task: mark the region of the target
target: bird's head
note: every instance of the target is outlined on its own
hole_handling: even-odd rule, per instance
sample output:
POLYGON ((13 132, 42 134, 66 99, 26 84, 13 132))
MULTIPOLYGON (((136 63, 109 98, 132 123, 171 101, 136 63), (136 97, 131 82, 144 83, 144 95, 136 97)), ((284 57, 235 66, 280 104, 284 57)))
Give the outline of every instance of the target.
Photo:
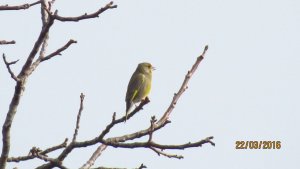
POLYGON ((137 68, 138 71, 142 73, 148 74, 152 74, 152 71, 155 70, 155 66, 154 68, 150 63, 144 62, 142 63, 140 63, 137 68))

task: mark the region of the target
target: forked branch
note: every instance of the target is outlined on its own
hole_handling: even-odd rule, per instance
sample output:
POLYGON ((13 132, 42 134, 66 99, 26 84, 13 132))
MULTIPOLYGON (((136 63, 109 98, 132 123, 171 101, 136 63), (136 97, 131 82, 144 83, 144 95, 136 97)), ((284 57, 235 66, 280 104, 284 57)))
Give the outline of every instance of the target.
POLYGON ((117 8, 117 5, 113 5, 113 1, 112 1, 105 6, 101 8, 97 11, 93 13, 89 14, 86 13, 80 16, 74 17, 66 17, 60 16, 56 13, 58 13, 57 9, 55 12, 52 16, 54 19, 64 22, 70 21, 74 22, 78 22, 78 21, 87 19, 99 17, 99 15, 106 11, 106 10, 111 9, 117 8))
POLYGON ((10 62, 7 61, 6 58, 5 54, 3 54, 3 60, 6 66, 8 71, 11 76, 11 78, 15 80, 15 81, 19 81, 20 80, 13 72, 10 67, 11 65, 16 64, 19 60, 14 61, 10 62))
POLYGON ((169 158, 175 158, 180 159, 184 158, 182 155, 170 154, 164 152, 157 149, 153 147, 150 147, 150 149, 157 153, 159 156, 161 155, 165 156, 169 158))

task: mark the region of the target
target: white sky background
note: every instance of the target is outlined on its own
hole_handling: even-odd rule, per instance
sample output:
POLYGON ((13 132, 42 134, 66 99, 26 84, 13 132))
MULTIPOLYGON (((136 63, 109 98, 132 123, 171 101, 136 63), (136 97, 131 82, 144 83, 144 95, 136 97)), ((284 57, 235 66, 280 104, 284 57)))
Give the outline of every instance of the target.
MULTIPOLYGON (((67 137, 71 139, 79 106, 79 96, 82 91, 86 95, 79 133, 78 140, 85 140, 93 138, 99 134, 110 121, 113 112, 117 112, 117 117, 123 116, 125 109, 125 93, 129 79, 139 62, 149 61, 157 68, 153 76, 153 85, 150 97, 151 102, 140 112, 125 124, 118 124, 108 136, 124 135, 150 126, 150 117, 154 114, 158 118, 164 113, 174 94, 179 88, 186 74, 207 43, 210 47, 205 58, 192 78, 188 89, 180 99, 170 119, 173 122, 154 134, 154 141, 164 144, 180 144, 214 136, 215 148, 206 143, 203 147, 167 152, 184 155, 184 160, 171 159, 161 156, 148 149, 117 149, 109 147, 96 162, 95 166, 124 167, 134 168, 143 163, 152 169, 208 168, 213 169, 225 168, 232 169, 299 168, 300 116, 300 78, 300 0, 254 0, 250 1, 230 0, 225 1, 219 0, 200 1, 117 0, 118 9, 108 10, 98 18, 82 21, 78 23, 64 23, 56 21, 50 32, 48 54, 64 45, 71 38, 78 41, 59 56, 41 64, 29 79, 12 127, 10 156, 26 155, 32 146, 36 146, 42 149, 61 143, 67 137), (235 150, 235 144, 237 140, 282 141, 281 150, 235 150)), ((20 59, 19 63, 12 67, 17 74, 27 57, 41 29, 40 10, 38 5, 24 11, 1 11, 0 39, 16 40, 17 44, 1 46, 0 52, 5 54, 10 61, 20 59)), ((109 1, 89 0, 81 1, 57 0, 53 8, 58 9, 61 16, 75 16, 96 11, 100 7, 104 6, 109 1)), ((2 126, 14 89, 14 83, 1 60, 0 73, 0 121, 2 126)), ((64 161, 64 165, 76 169, 88 160, 97 145, 89 148, 77 149, 64 161)), ((21 169, 32 168, 44 162, 37 159, 29 162, 9 163, 8 168, 17 167, 21 169)), ((0 0, 1 4, 19 4, 35 1, 0 0)), ((52 153, 50 157, 56 157, 57 153, 52 153)))

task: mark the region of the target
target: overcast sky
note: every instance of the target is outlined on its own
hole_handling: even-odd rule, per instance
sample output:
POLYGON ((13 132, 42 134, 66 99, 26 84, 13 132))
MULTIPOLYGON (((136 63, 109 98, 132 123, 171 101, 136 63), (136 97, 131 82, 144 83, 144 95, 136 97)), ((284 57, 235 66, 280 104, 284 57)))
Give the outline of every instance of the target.
MULTIPOLYGON (((174 94, 179 88, 188 70, 208 43, 209 49, 205 58, 192 78, 188 89, 180 99, 170 118, 171 123, 153 135, 154 141, 163 144, 180 144, 213 136, 216 147, 206 144, 202 147, 168 152, 185 156, 183 160, 171 159, 158 155, 147 149, 133 149, 107 148, 94 166, 123 167, 133 168, 143 163, 150 169, 167 169, 200 168, 218 169, 222 168, 235 169, 263 169, 267 168, 278 169, 285 168, 294 169, 299 168, 300 114, 300 0, 253 0, 249 1, 235 0, 192 0, 188 1, 170 0, 115 0, 119 8, 107 11, 98 18, 74 23, 64 23, 56 21, 50 32, 48 51, 50 53, 63 45, 70 39, 79 41, 59 56, 41 64, 29 79, 11 130, 11 147, 10 156, 26 155, 33 146, 44 148, 61 143, 67 137, 72 137, 79 105, 79 96, 82 91, 86 95, 78 139, 85 140, 93 138, 99 134, 110 121, 114 111, 119 118, 125 113, 125 95, 128 82, 138 63, 146 61, 152 63, 157 69, 153 75, 153 84, 149 104, 125 124, 118 124, 108 136, 116 136, 134 132, 149 126, 150 117, 154 115, 158 118, 164 113, 174 94), (281 149, 273 149, 239 150, 235 149, 236 141, 281 141, 281 149)), ((18 73, 29 54, 41 28, 40 10, 38 5, 27 10, 13 11, 1 11, 0 39, 15 40, 17 44, 0 46, 0 52, 5 54, 9 60, 21 59, 12 69, 18 73)), ((96 11, 109 1, 97 0, 74 1, 70 0, 56 0, 53 9, 58 9, 61 16, 75 16, 96 11)), ((14 89, 14 82, 10 77, 2 61, 0 71, 0 121, 2 127, 14 89)), ((76 150, 64 161, 64 165, 76 169, 88 160, 97 146, 76 150)), ((9 163, 8 168, 30 169, 44 162, 37 159, 29 162, 9 163)), ((0 4, 22 4, 33 0, 1 0, 0 4)), ((57 153, 51 153, 49 157, 56 157, 57 153)))

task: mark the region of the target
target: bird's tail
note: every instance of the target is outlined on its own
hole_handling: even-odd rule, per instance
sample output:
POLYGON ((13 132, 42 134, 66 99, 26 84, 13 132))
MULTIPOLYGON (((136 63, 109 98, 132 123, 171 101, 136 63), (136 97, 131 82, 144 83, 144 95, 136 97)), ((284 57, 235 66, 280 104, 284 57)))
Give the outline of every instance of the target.
POLYGON ((128 115, 130 112, 131 108, 133 104, 132 102, 126 102, 126 109, 125 120, 126 123, 128 115))
POLYGON ((124 122, 126 123, 129 112, 130 111, 126 111, 125 117, 125 121, 124 122))

